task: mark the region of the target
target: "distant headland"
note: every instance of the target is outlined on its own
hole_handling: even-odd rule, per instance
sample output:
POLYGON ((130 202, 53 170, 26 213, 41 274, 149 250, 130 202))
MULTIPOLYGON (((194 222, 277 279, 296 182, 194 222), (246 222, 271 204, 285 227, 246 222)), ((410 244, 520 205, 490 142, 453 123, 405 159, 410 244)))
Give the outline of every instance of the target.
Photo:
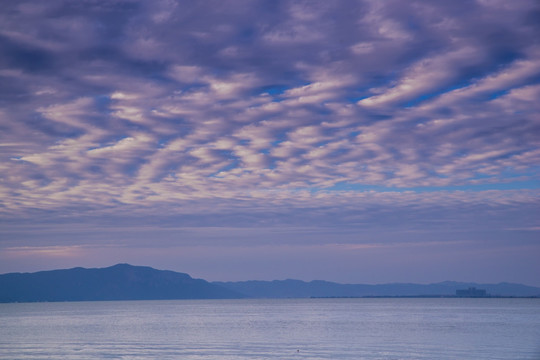
POLYGON ((511 283, 481 284, 446 281, 432 284, 419 284, 401 283, 370 285, 364 284, 342 284, 319 280, 307 282, 299 280, 254 281, 226 282, 209 282, 205 280, 192 278, 188 274, 164 270, 157 270, 150 267, 119 264, 106 268, 77 268, 26 273, 12 273, 0 275, 0 302, 106 301, 117 300, 207 299, 270 298, 379 297, 540 297, 540 288, 511 283))

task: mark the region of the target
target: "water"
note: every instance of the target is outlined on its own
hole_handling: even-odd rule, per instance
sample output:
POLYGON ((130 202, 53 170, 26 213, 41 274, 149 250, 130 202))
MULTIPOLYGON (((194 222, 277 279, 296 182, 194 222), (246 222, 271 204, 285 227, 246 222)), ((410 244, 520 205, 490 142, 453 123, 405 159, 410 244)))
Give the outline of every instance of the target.
POLYGON ((225 300, 88 302, 0 304, 0 359, 259 359, 485 359, 493 360, 540 359, 540 299, 281 299, 277 300, 225 300))

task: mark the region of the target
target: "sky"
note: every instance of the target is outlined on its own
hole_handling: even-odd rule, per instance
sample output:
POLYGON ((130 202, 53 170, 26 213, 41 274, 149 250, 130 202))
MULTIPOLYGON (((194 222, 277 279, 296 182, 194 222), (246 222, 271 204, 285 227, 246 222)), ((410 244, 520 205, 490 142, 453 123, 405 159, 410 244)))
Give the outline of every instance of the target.
POLYGON ((120 262, 178 271, 209 280, 294 279, 362 283, 465 281, 492 283, 507 281, 540 286, 540 3, 534 0, 382 1, 305 1, 47 0, 3 0, 0 15, 0 274, 75 267, 106 267, 120 262))

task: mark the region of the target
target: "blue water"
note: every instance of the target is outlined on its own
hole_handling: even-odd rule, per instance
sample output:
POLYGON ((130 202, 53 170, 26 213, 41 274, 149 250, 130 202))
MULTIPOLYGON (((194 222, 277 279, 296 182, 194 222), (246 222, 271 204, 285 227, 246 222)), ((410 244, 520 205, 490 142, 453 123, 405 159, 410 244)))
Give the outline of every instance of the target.
POLYGON ((267 359, 509 359, 540 359, 540 299, 321 299, 145 301, 0 304, 0 359, 267 359))

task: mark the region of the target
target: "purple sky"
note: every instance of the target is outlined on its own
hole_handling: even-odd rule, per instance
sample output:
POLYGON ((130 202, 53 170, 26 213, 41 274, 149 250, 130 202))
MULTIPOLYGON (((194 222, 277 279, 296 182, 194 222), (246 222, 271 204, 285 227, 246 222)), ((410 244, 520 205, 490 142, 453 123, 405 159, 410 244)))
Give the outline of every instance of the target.
POLYGON ((419 1, 267 1, 3 0, 0 15, 0 273, 72 267, 101 267, 123 262, 179 271, 210 280, 283 279, 324 280, 355 283, 464 281, 487 282, 511 281, 540 286, 540 2, 535 0, 419 1))

